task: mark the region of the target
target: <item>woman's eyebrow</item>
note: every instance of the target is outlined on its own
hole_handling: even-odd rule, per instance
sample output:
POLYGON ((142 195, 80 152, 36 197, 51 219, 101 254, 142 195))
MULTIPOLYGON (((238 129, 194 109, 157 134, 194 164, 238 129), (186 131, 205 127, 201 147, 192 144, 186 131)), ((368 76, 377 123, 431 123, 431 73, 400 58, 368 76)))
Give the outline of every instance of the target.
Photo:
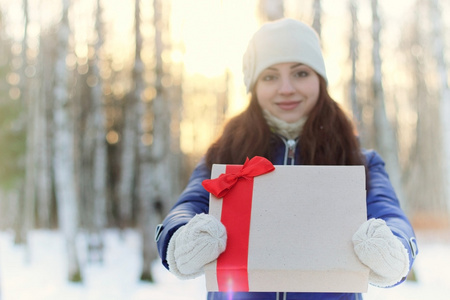
POLYGON ((299 66, 305 65, 303 63, 299 63, 297 64, 296 64, 292 66, 291 65, 291 69, 293 69, 299 66))

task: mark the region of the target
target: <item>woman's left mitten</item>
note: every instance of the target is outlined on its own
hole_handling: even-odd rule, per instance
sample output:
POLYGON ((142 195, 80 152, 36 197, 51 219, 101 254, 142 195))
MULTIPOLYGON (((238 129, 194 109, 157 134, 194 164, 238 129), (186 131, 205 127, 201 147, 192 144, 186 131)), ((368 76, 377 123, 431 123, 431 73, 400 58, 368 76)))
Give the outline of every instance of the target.
POLYGON ((353 236, 354 249, 361 262, 370 268, 369 278, 369 282, 375 286, 384 287, 392 286, 403 279, 409 273, 409 256, 407 251, 401 242, 392 232, 386 224, 384 220, 380 219, 370 219, 361 225, 357 232, 353 236))
POLYGON ((170 271, 178 277, 182 279, 187 279, 194 278, 203 274, 203 268, 206 264, 216 260, 221 253, 225 250, 227 238, 226 230, 223 224, 213 216, 206 214, 198 214, 191 219, 187 224, 179 228, 172 236, 169 243, 167 253, 167 258, 170 271))

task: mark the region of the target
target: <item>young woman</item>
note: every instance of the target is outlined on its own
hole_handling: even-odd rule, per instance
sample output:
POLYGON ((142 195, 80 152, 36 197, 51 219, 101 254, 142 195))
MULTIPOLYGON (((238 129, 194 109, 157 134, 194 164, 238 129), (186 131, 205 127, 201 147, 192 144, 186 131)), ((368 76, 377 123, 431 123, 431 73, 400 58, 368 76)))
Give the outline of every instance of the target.
MULTIPOLYGON (((371 269, 369 279, 371 284, 382 287, 394 286, 405 280, 417 253, 417 247, 413 230, 399 203, 384 167, 384 163, 376 152, 361 150, 351 122, 340 107, 328 94, 326 73, 318 36, 311 27, 292 19, 282 19, 262 26, 253 36, 244 55, 244 80, 251 99, 247 109, 229 121, 220 137, 211 145, 204 158, 195 169, 186 188, 173 208, 157 230, 156 238, 163 265, 180 278, 187 279, 202 275, 204 265, 216 259, 226 248, 226 228, 216 219, 208 215, 209 194, 202 186, 202 181, 210 178, 212 164, 244 164, 246 157, 263 156, 276 165, 365 165, 367 176, 367 220, 353 236, 355 253, 362 262, 371 269)), ((274 292, 270 293, 240 292, 232 294, 215 292, 208 294, 208 299, 259 299, 361 299, 361 294, 329 293, 294 293, 274 292)))

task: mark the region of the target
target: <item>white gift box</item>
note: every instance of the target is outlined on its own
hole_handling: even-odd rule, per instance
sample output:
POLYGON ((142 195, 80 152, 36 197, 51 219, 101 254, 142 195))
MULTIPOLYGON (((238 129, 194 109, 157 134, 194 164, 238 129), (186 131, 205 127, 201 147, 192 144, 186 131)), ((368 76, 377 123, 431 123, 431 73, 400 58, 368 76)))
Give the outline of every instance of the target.
MULTIPOLYGON (((274 171, 250 179, 244 178, 239 179, 228 195, 222 198, 218 198, 211 194, 210 199, 209 213, 225 224, 228 236, 227 249, 217 260, 205 266, 206 286, 208 291, 253 291, 316 292, 367 292, 369 269, 360 262, 353 250, 352 237, 362 223, 367 220, 366 207, 365 172, 363 166, 276 166, 274 171), (241 192, 240 185, 247 186, 247 192, 241 192)), ((227 165, 213 165, 211 179, 219 177, 219 175, 232 173, 243 166, 227 165)))

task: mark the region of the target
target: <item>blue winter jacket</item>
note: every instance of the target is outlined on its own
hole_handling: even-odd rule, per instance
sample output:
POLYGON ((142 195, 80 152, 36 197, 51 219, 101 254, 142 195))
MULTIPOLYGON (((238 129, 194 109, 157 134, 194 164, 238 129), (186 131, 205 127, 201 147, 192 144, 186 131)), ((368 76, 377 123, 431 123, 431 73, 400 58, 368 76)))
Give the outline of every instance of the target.
MULTIPOLYGON (((402 242, 409 254, 411 268, 418 251, 414 232, 410 223, 402 210, 384 167, 384 162, 376 152, 363 150, 369 172, 369 177, 367 199, 367 218, 380 218, 385 220, 390 229, 402 242)), ((186 187, 176 203, 163 222, 157 229, 156 238, 158 249, 163 265, 168 268, 166 256, 169 241, 174 232, 180 227, 184 225, 197 214, 209 212, 209 194, 201 185, 202 181, 210 178, 210 172, 203 159, 194 170, 186 187)), ((340 299, 353 300, 362 299, 361 294, 349 293, 318 293, 250 292, 242 292, 233 294, 218 292, 209 292, 207 300, 223 300, 227 299, 240 300, 286 300, 309 299, 340 299)), ((272 161, 273 165, 300 164, 291 150, 295 150, 296 144, 293 140, 282 139, 284 143, 277 143, 272 161)), ((398 284, 402 282, 407 278, 403 278, 398 284)))

